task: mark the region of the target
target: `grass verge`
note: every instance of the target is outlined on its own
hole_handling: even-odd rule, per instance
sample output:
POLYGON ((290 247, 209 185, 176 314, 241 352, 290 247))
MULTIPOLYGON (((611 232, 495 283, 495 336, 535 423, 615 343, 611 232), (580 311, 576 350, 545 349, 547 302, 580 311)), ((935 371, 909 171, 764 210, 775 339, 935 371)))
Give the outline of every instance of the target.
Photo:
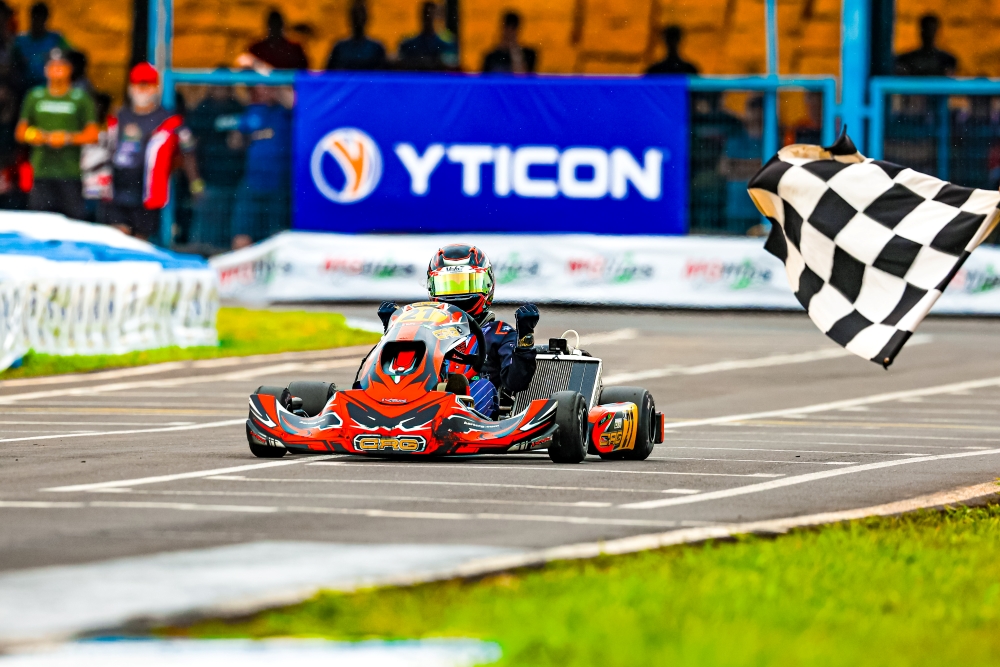
POLYGON ((349 594, 326 593, 300 605, 262 613, 247 620, 204 622, 189 628, 165 630, 163 634, 202 637, 308 636, 343 639, 384 638, 466 637, 498 641, 504 650, 503 665, 593 665, 597 666, 684 665, 964 665, 1000 665, 1000 505, 855 521, 769 539, 756 537, 576 562, 569 562, 472 581, 450 581, 403 588, 372 589, 349 594))
POLYGON ((21 367, 0 372, 0 380, 128 367, 173 361, 323 349, 378 342, 378 334, 349 327, 342 314, 323 312, 250 310, 242 308, 220 308, 217 320, 219 343, 218 347, 161 348, 116 355, 60 356, 30 352, 24 358, 21 367))

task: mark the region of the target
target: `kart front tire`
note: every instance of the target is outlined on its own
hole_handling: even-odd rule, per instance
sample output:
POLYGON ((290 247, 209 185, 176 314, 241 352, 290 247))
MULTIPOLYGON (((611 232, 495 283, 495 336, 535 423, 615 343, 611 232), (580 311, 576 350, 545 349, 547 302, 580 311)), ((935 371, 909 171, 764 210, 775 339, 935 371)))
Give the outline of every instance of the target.
POLYGON ((249 446, 251 452, 258 458, 268 458, 273 459, 283 457, 287 452, 287 450, 283 448, 264 446, 250 443, 249 446))
POLYGON ((589 432, 588 413, 586 400, 580 393, 572 391, 553 392, 551 398, 557 402, 556 413, 556 423, 558 428, 548 449, 549 456, 552 461, 558 463, 580 463, 586 458, 589 432))
POLYGON ((621 458, 629 460, 644 460, 649 457, 653 450, 654 445, 656 421, 655 416, 655 405, 652 395, 646 390, 640 387, 619 386, 621 387, 608 387, 602 390, 599 401, 601 405, 613 403, 627 402, 634 403, 638 409, 638 420, 636 438, 633 448, 629 450, 622 450, 603 455, 602 458, 621 458))
POLYGON ((303 402, 302 409, 309 417, 318 416, 336 391, 336 386, 331 383, 315 381, 296 381, 288 384, 288 390, 291 396, 301 398, 303 402))

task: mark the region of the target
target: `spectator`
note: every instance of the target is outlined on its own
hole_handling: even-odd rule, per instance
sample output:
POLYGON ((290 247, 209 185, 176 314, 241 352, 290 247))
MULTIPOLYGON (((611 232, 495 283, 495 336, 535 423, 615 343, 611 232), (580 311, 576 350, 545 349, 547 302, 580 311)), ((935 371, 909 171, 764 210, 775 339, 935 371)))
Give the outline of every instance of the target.
POLYGON ((18 121, 18 91, 7 81, 0 79, 0 209, 24 209, 26 204, 25 193, 19 188, 19 165, 23 160, 23 150, 15 140, 15 128, 18 121))
POLYGON ((7 3, 0 0, 0 81, 9 86, 20 87, 19 73, 14 69, 14 48, 16 37, 14 33, 14 12, 7 3))
POLYGON ((239 127, 244 108, 233 94, 233 89, 228 86, 211 86, 206 97, 187 117, 187 123, 196 140, 196 154, 200 173, 205 182, 204 196, 195 208, 189 242, 215 248, 224 248, 230 245, 232 235, 230 227, 236 190, 243 176, 244 142, 239 127))
POLYGON ((267 27, 268 33, 265 38, 249 47, 249 53, 255 57, 276 69, 308 69, 308 63, 306 55, 301 45, 287 39, 284 34, 284 18, 278 10, 271 10, 267 17, 267 27))
POLYGON ((669 25, 664 29, 662 34, 667 52, 665 59, 650 66, 646 71, 646 75, 668 75, 673 74, 696 75, 700 72, 695 65, 683 59, 679 53, 679 47, 683 37, 683 29, 677 25, 669 25))
POLYGON ((437 6, 437 22, 436 33, 441 40, 446 44, 446 48, 442 56, 442 62, 447 69, 458 70, 459 65, 458 48, 458 42, 456 34, 451 31, 448 26, 448 3, 443 0, 437 6))
POLYGON ((130 71, 128 91, 129 102, 121 108, 116 119, 110 123, 111 132, 113 197, 99 207, 98 220, 146 241, 160 231, 160 210, 169 200, 169 178, 179 149, 183 167, 188 176, 192 194, 197 196, 204 190, 204 184, 198 175, 192 135, 180 116, 164 109, 160 104, 159 73, 150 63, 139 63, 130 71), (157 141, 151 141, 155 134, 157 141))
POLYGON ((895 74, 905 76, 953 76, 957 68, 957 59, 951 54, 937 48, 935 44, 940 25, 940 19, 935 14, 926 14, 921 17, 920 22, 921 48, 898 56, 895 65, 895 74))
POLYGON ((449 45, 436 34, 436 4, 432 2, 424 2, 421 6, 421 11, 420 15, 422 27, 419 34, 402 42, 398 50, 399 67, 406 70, 423 71, 441 71, 446 69, 444 58, 449 49, 449 45))
POLYGON ((237 192, 232 220, 233 248, 240 248, 267 237, 289 227, 292 113, 278 101, 279 91, 267 86, 257 86, 252 90, 253 100, 240 119, 238 128, 248 142, 244 176, 237 192))
POLYGON ((84 90, 93 96, 95 91, 87 73, 88 63, 88 58, 86 54, 80 51, 72 50, 67 53, 67 57, 72 67, 71 81, 73 86, 84 90))
POLYGON ((87 93, 71 86, 71 65, 61 50, 53 49, 44 68, 47 84, 31 90, 25 99, 15 134, 17 141, 34 146, 31 161, 34 172, 34 181, 29 196, 29 207, 34 210, 58 212, 75 219, 83 219, 85 211, 81 188, 80 158, 82 145, 97 142, 99 133, 93 101, 87 93))
POLYGON ((534 49, 523 47, 519 44, 518 37, 521 19, 518 13, 509 11, 504 14, 502 22, 502 36, 500 45, 485 56, 482 69, 483 73, 505 73, 516 74, 535 73, 537 55, 534 49))
POLYGON ((100 92, 93 95, 96 119, 99 129, 99 135, 96 143, 83 146, 81 150, 82 191, 86 206, 86 220, 96 220, 98 202, 110 199, 112 194, 111 140, 107 125, 112 99, 110 95, 100 92))
POLYGON ((23 85, 26 90, 46 84, 45 69, 49 54, 54 48, 66 52, 70 50, 68 44, 61 34, 48 30, 47 25, 50 14, 47 4, 43 2, 36 2, 30 9, 30 29, 16 38, 14 48, 14 59, 23 70, 23 85))
POLYGON ((355 0, 349 11, 349 19, 352 30, 352 36, 335 44, 326 63, 326 70, 346 70, 365 71, 386 69, 386 52, 384 46, 379 42, 366 37, 366 27, 368 19, 367 10, 365 4, 362 0, 355 0))

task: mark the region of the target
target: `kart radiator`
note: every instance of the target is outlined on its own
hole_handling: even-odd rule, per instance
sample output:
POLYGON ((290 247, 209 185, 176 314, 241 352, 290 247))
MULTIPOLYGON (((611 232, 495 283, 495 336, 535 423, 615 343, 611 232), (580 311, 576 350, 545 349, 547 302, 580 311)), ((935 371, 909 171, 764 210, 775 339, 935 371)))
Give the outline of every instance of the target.
POLYGON ((531 401, 542 398, 549 398, 553 392, 570 390, 582 393, 589 407, 593 407, 599 399, 601 387, 601 360, 596 358, 571 355, 538 354, 536 371, 529 389, 516 394, 513 414, 517 414, 526 408, 531 401))

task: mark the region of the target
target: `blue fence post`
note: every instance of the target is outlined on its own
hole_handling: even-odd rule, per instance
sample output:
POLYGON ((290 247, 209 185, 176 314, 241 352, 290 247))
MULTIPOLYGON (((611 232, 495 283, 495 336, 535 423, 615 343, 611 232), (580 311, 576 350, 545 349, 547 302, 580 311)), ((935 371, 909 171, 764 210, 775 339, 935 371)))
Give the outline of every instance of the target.
POLYGON ((852 133, 852 139, 859 150, 864 153, 866 145, 865 138, 865 119, 867 115, 865 97, 868 86, 870 38, 870 0, 843 0, 842 5, 841 97, 841 115, 842 121, 852 133))
POLYGON ((779 130, 777 96, 777 89, 779 82, 778 38, 777 21, 777 0, 766 0, 765 12, 766 26, 768 79, 774 81, 774 86, 764 90, 763 105, 762 159, 765 163, 776 153, 779 147, 779 130))
POLYGON ((873 76, 871 83, 871 105, 869 141, 868 155, 874 159, 881 160, 884 156, 885 110, 885 96, 882 78, 873 76))
MULTIPOLYGON (((173 0, 150 0, 150 17, 154 16, 153 7, 157 6, 156 30, 153 39, 154 47, 152 61, 161 73, 162 104, 168 109, 173 109, 175 100, 172 77, 170 75, 172 64, 172 46, 173 0)), ((171 192, 166 205, 161 209, 159 237, 159 245, 168 249, 172 246, 175 214, 174 178, 170 177, 169 188, 171 192)))
POLYGON ((835 140, 836 129, 835 126, 836 102, 836 82, 832 80, 826 80, 822 88, 823 103, 822 110, 821 141, 824 146, 830 146, 835 140))

